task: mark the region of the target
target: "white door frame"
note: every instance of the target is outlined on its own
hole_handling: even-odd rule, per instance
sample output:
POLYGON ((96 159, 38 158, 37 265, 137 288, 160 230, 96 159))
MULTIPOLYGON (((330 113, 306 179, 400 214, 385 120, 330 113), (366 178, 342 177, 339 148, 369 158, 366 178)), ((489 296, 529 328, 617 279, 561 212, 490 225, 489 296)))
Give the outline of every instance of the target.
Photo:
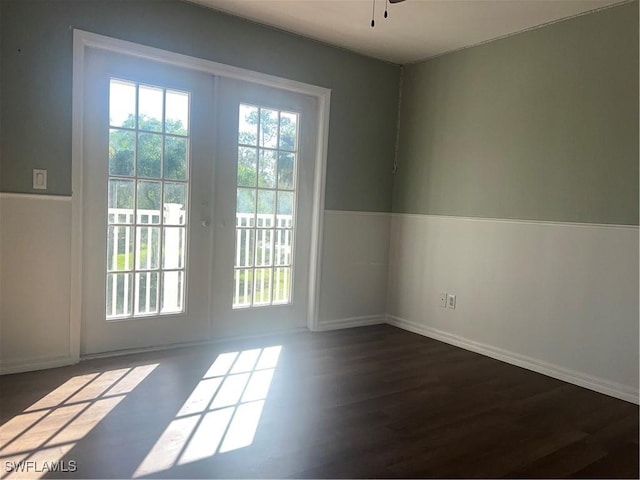
POLYGON ((71 233, 70 360, 77 363, 80 355, 82 301, 83 297, 82 272, 83 224, 82 220, 83 190, 83 90, 85 53, 88 48, 101 49, 223 77, 237 79, 308 95, 316 98, 318 103, 315 162, 310 262, 309 269, 309 295, 307 313, 307 326, 312 332, 318 329, 318 306, 320 282, 326 170, 331 89, 282 78, 236 67, 88 32, 74 29, 73 58, 72 150, 72 212, 71 233))

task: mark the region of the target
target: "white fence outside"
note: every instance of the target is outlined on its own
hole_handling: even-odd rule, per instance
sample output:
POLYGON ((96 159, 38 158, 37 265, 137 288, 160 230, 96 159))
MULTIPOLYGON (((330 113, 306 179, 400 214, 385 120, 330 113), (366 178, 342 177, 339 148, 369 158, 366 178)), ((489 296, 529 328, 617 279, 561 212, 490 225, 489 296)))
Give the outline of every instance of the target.
POLYGON ((236 236, 234 288, 233 307, 248 307, 252 304, 259 305, 285 303, 289 302, 290 281, 291 275, 289 270, 284 270, 291 267, 293 250, 292 241, 293 236, 292 232, 293 220, 292 215, 252 214, 236 213, 236 236), (274 270, 254 272, 255 277, 252 282, 241 276, 239 270, 253 268, 274 268, 274 270), (252 301, 252 291, 255 295, 255 301, 252 301), (255 235, 255 249, 253 235, 255 235))
POLYGON ((182 204, 164 204, 164 225, 175 227, 165 229, 162 250, 161 246, 160 210, 141 210, 109 208, 108 213, 109 225, 107 242, 110 256, 107 260, 111 278, 107 290, 107 318, 125 317, 131 316, 132 306, 134 315, 146 315, 156 313, 177 313, 183 311, 183 279, 186 232, 184 225, 185 212, 182 204), (161 297, 158 299, 158 285, 163 274, 161 297), (132 246, 135 227, 138 240, 132 246), (136 291, 144 293, 136 296, 131 294, 136 291), (134 281, 139 289, 133 289, 134 281))
MULTIPOLYGON (((136 316, 157 313, 177 313, 184 309, 184 278, 186 241, 185 212, 182 204, 164 204, 164 225, 180 227, 165 229, 162 252, 160 250, 160 230, 161 210, 109 209, 108 245, 112 246, 107 262, 111 276, 110 296, 107 300, 107 318, 131 316, 132 307, 136 316), (134 298, 131 291, 134 281, 139 285, 144 284, 144 294, 134 298), (137 234, 145 238, 146 242, 136 241, 133 249, 135 256, 129 247, 133 241, 132 235, 135 227, 139 228, 137 234), (154 292, 154 284, 156 292, 161 272, 165 275, 160 299, 154 292), (118 275, 121 271, 122 286, 118 288, 118 275), (119 240, 123 240, 124 250, 118 248, 119 240), (117 268, 119 261, 124 265, 124 271, 117 268), (135 279, 132 274, 135 268, 135 279)), ((292 215, 249 214, 237 213, 236 218, 236 233, 235 266, 241 269, 283 267, 292 267, 292 215)), ((288 303, 290 274, 285 275, 282 268, 275 268, 273 275, 273 284, 282 286, 271 293, 271 303, 288 303)), ((235 274, 234 307, 250 306, 252 285, 247 281, 241 282, 240 275, 235 274)), ((255 279, 257 292, 272 291, 271 276, 261 275, 255 279)))

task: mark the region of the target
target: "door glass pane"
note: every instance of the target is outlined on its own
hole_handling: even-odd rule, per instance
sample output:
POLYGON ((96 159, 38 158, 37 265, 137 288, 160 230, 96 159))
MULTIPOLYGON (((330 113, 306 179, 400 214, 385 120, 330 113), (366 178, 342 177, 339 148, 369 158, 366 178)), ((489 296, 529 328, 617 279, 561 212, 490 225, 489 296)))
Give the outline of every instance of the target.
POLYGON ((272 253, 273 251, 273 230, 269 229, 257 229, 256 232, 257 237, 256 240, 256 266, 271 266, 273 259, 272 253))
POLYGON ((168 271, 163 273, 162 313, 181 313, 184 309, 183 305, 184 295, 184 271, 168 271))
POLYGON ((264 108, 260 108, 260 120, 259 124, 260 140, 260 147, 277 148, 278 142, 278 111, 264 108))
POLYGON ((235 284, 233 302, 233 307, 236 308, 250 307, 252 304, 253 280, 253 269, 236 269, 234 275, 234 282, 235 284))
POLYGON ((113 79, 110 82, 110 104, 109 109, 110 125, 116 127, 136 128, 135 116, 136 108, 136 84, 134 83, 113 79))
POLYGON ((273 303, 278 304, 289 303, 289 299, 291 280, 291 268, 281 268, 283 267, 274 269, 274 296, 273 303))
POLYGON ((253 217, 256 211, 255 202, 256 189, 237 188, 237 214, 241 215, 239 218, 243 220, 248 218, 247 216, 253 217))
POLYGON ((294 209, 298 127, 298 114, 293 112, 283 112, 273 109, 241 104, 239 108, 237 174, 236 239, 233 308, 239 308, 291 303, 293 244, 295 225, 294 209))
POLYGON ((134 260, 133 250, 134 232, 131 226, 108 226, 107 265, 107 271, 128 271, 133 270, 133 258, 134 260))
POLYGON ((187 168, 187 139, 185 138, 167 136, 165 139, 165 179, 186 180, 188 175, 187 168))
POLYGON ((136 283, 135 284, 135 314, 155 314, 158 310, 158 304, 157 300, 158 294, 158 290, 159 272, 143 272, 141 273, 136 273, 135 276, 136 283))
POLYGON ((287 152, 280 152, 278 163, 278 189, 293 190, 294 188, 294 176, 295 154, 287 152))
POLYGON ((185 247, 186 229, 183 227, 164 227, 163 252, 163 269, 180 269, 185 267, 185 247))
POLYGON ((143 177, 156 178, 160 178, 161 174, 162 160, 162 148, 163 136, 158 134, 143 133, 139 133, 138 138, 138 176, 143 177))
POLYGON ((293 210, 294 194, 293 192, 279 191, 278 194, 278 203, 277 226, 280 228, 292 228, 293 224, 293 210))
POLYGON ((163 207, 164 225, 184 225, 186 221, 186 184, 180 183, 165 182, 164 187, 164 202, 163 207))
POLYGON ((132 312, 132 301, 133 285, 131 273, 107 273, 107 294, 106 311, 107 317, 113 318, 130 316, 132 312))
POLYGON ((166 133, 187 136, 188 134, 189 100, 189 95, 185 92, 166 90, 166 112, 165 129, 166 133))
POLYGON ((156 269, 159 267, 160 245, 160 227, 155 227, 145 226, 137 228, 136 251, 136 270, 147 270, 156 269))
POLYGON ((150 223, 155 224, 160 223, 161 187, 162 186, 161 182, 142 181, 138 181, 137 194, 137 204, 139 223, 150 223))
POLYGON ((115 79, 111 79, 109 104, 110 112, 108 201, 106 319, 184 312, 187 232, 189 215, 187 201, 189 189, 188 175, 189 163, 189 93, 115 79))
POLYGON ((243 147, 241 145, 238 149, 238 159, 237 182, 237 186, 256 187, 257 156, 257 150, 254 148, 243 147))
POLYGON ((109 139, 109 174, 114 175, 131 176, 134 174, 135 164, 136 139, 135 132, 127 130, 117 129, 111 129, 109 139))
POLYGON ((280 266, 291 266, 291 259, 292 247, 291 242, 293 235, 292 231, 288 229, 277 229, 275 232, 275 257, 274 264, 280 266))
POLYGON ((268 268, 260 268, 254 270, 254 297, 253 301, 254 305, 267 305, 271 303, 271 294, 272 290, 271 285, 271 275, 272 269, 268 268))
POLYGON ((235 267, 253 267, 255 230, 250 228, 238 228, 236 230, 236 234, 235 267))
POLYGON ((150 86, 140 85, 138 95, 139 95, 138 104, 138 121, 140 130, 162 132, 163 110, 163 89, 150 86))
POLYGON ((253 146, 257 145, 258 131, 258 107, 247 105, 240 105, 239 116, 238 143, 242 145, 249 145, 253 146))
POLYGON ((259 159, 258 186, 262 188, 275 188, 276 180, 276 152, 272 150, 262 150, 261 148, 259 159))
POLYGON ((275 191, 267 190, 258 190, 257 226, 263 228, 272 228, 273 226, 275 210, 275 191))
MULTIPOLYGON (((134 200, 134 180, 116 179, 109 179, 108 206, 110 213, 114 214, 114 219, 119 218, 117 215, 129 211, 133 214, 134 200)), ((130 222, 122 222, 125 223, 130 223, 134 221, 131 218, 130 222)))
POLYGON ((298 115, 296 113, 286 112, 281 112, 280 117, 280 134, 279 149, 292 152, 297 150, 297 119, 298 115))

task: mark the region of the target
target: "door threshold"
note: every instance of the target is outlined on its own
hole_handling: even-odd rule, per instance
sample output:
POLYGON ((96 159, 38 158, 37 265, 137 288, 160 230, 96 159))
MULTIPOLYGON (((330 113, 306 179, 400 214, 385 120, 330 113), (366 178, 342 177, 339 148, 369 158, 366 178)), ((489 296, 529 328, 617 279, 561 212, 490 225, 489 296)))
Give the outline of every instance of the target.
POLYGON ((135 354, 176 349, 190 347, 212 345, 229 342, 240 341, 254 339, 276 335, 282 335, 305 332, 309 332, 308 327, 297 327, 291 329, 248 335, 217 337, 213 339, 204 341, 185 342, 163 345, 145 347, 141 347, 89 354, 80 355, 80 362, 84 361, 135 354))

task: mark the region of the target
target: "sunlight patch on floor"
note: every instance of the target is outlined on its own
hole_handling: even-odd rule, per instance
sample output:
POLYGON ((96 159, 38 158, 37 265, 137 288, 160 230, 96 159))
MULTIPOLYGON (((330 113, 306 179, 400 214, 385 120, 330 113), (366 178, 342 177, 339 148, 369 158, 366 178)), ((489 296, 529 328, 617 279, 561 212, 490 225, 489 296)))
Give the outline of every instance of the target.
POLYGON ((0 460, 2 464, 2 478, 40 478, 48 473, 48 469, 61 467, 57 463, 83 438, 101 421, 136 387, 159 365, 151 364, 137 367, 95 373, 73 377, 0 427, 0 460), (7 472, 7 468, 12 468, 12 472, 7 472))
POLYGON ((149 475, 171 468, 176 465, 183 465, 210 457, 249 446, 253 443, 261 416, 281 351, 281 345, 266 348, 224 353, 218 356, 178 412, 175 419, 168 426, 135 472, 134 477, 149 475))

